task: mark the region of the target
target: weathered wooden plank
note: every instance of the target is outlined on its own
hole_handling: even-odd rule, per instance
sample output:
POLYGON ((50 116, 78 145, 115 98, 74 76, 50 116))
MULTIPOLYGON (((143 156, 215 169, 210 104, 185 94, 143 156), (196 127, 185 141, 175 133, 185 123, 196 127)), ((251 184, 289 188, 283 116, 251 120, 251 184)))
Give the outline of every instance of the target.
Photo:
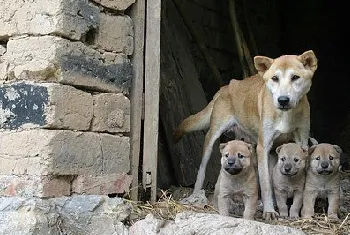
POLYGON ((139 187, 138 176, 139 164, 140 156, 141 128, 141 123, 143 107, 143 94, 144 72, 144 44, 145 22, 145 0, 138 0, 133 5, 131 11, 131 17, 134 23, 134 52, 132 56, 133 72, 133 78, 131 88, 131 134, 130 138, 131 144, 131 151, 130 149, 131 157, 131 172, 133 179, 131 186, 130 192, 130 196, 132 200, 138 200, 138 191, 139 187))
POLYGON ((158 132, 159 110, 159 94, 160 72, 160 30, 161 0, 148 0, 146 3, 146 19, 145 54, 145 109, 144 132, 143 167, 143 186, 145 189, 151 187, 151 201, 156 201, 157 179, 157 168, 158 146, 158 132))

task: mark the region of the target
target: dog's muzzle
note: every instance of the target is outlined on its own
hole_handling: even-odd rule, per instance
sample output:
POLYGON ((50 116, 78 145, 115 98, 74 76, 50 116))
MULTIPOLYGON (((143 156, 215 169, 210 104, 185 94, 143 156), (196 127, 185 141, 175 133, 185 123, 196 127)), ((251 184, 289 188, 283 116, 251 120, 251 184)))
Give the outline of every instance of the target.
POLYGON ((321 169, 317 170, 318 174, 323 175, 329 175, 333 173, 333 171, 321 169))
POLYGON ((334 171, 329 169, 330 164, 326 161, 322 161, 320 165, 321 165, 321 168, 317 169, 318 174, 324 175, 328 175, 332 173, 334 171))
POLYGON ((232 175, 236 175, 240 173, 241 172, 243 168, 241 167, 225 167, 226 172, 227 172, 232 175))
POLYGON ((287 111, 287 110, 291 109, 290 102, 290 100, 288 96, 280 96, 280 98, 279 96, 277 100, 279 105, 279 107, 278 108, 283 111, 287 111))

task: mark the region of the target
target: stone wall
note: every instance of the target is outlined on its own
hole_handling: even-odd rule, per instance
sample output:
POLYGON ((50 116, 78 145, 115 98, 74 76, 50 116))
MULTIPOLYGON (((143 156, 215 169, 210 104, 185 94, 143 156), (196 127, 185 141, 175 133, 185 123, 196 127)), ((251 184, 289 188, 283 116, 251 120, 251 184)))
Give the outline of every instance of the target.
POLYGON ((133 21, 125 12, 136 0, 53 0, 49 1, 43 0, 24 1, 20 0, 0 0, 0 103, 0 196, 37 197, 41 198, 67 196, 75 194, 93 194, 102 195, 128 192, 133 177, 128 174, 130 169, 129 151, 130 113, 129 89, 132 77, 132 68, 129 58, 133 53, 133 21))

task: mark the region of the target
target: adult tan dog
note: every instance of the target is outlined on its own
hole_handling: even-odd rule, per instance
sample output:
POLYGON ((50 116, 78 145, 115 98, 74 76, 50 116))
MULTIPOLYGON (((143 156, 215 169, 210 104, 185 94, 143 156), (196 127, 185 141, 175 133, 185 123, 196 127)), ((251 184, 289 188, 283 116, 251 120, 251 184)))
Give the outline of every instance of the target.
POLYGON ((273 187, 278 208, 280 217, 288 218, 299 218, 299 214, 302 207, 303 201, 303 194, 305 182, 306 174, 306 169, 308 156, 308 152, 295 143, 288 143, 280 146, 276 148, 276 152, 278 155, 278 160, 276 164, 273 169, 272 177, 273 187), (293 198, 293 202, 288 213, 287 198, 293 198))
POLYGON ((221 162, 221 170, 214 190, 213 203, 218 210, 219 214, 229 216, 230 200, 242 202, 243 200, 244 207, 243 218, 253 220, 257 209, 258 199, 258 181, 256 171, 251 159, 254 151, 252 145, 240 140, 233 140, 220 145, 220 151, 222 155, 221 162))
POLYGON ((306 95, 311 87, 313 75, 317 68, 317 59, 313 51, 309 50, 300 55, 284 55, 274 59, 263 56, 254 56, 254 63, 259 74, 240 80, 232 79, 228 85, 222 87, 215 95, 210 103, 201 111, 185 119, 174 133, 174 140, 178 141, 183 135, 190 132, 209 128, 205 138, 202 160, 198 173, 194 189, 194 194, 202 189, 205 176, 206 167, 214 144, 224 131, 231 129, 244 133, 257 145, 258 165, 259 178, 263 204, 263 217, 267 220, 274 219, 278 215, 274 208, 273 201, 272 186, 268 168, 268 159, 269 153, 273 146, 277 146, 291 139, 307 149, 310 125, 310 109, 308 100, 306 95))
POLYGON ((328 208, 327 213, 329 218, 334 219, 338 219, 338 215, 340 196, 340 154, 343 152, 339 146, 325 143, 322 143, 314 146, 311 146, 309 151, 310 155, 310 165, 307 171, 303 200, 302 215, 303 218, 311 218, 314 214, 314 209, 316 198, 328 198, 328 208))

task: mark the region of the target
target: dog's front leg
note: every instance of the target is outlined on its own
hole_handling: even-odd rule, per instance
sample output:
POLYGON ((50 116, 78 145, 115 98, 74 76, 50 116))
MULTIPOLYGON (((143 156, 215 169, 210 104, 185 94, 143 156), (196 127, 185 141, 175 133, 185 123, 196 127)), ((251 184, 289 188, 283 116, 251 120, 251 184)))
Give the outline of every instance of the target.
POLYGON ((269 153, 272 147, 273 141, 276 137, 276 133, 269 133, 263 134, 259 135, 258 143, 257 147, 258 163, 259 183, 260 182, 261 193, 263 204, 263 218, 266 220, 270 220, 278 218, 278 213, 275 211, 273 201, 273 195, 271 179, 269 172, 269 153))
POLYGON ((287 193, 281 190, 275 190, 275 194, 277 206, 279 211, 279 216, 283 218, 287 218, 288 216, 287 196, 287 193))
POLYGON ((243 196, 244 210, 243 214, 243 218, 246 219, 253 220, 257 209, 258 199, 258 195, 256 194, 254 194, 250 196, 243 196))
POLYGON ((310 127, 307 123, 302 127, 298 128, 293 132, 295 143, 299 144, 303 149, 307 151, 308 149, 309 131, 310 127))
MULTIPOLYGON (((317 190, 309 189, 311 190, 304 190, 303 197, 303 203, 301 212, 302 218, 308 219, 313 217, 314 215, 314 208, 316 199, 318 195, 318 194, 317 190)), ((306 185, 305 187, 307 187, 306 185)))
POLYGON ((327 212, 329 218, 332 219, 336 219, 337 221, 338 217, 339 201, 339 192, 330 192, 328 196, 328 200, 329 204, 327 212))
POLYGON ((295 218, 299 218, 299 214, 303 203, 303 191, 299 190, 298 190, 294 192, 293 203, 290 208, 290 216, 288 217, 295 219, 295 218))
POLYGON ((229 216, 230 200, 230 195, 228 194, 220 193, 218 196, 218 210, 220 215, 222 215, 229 216))

